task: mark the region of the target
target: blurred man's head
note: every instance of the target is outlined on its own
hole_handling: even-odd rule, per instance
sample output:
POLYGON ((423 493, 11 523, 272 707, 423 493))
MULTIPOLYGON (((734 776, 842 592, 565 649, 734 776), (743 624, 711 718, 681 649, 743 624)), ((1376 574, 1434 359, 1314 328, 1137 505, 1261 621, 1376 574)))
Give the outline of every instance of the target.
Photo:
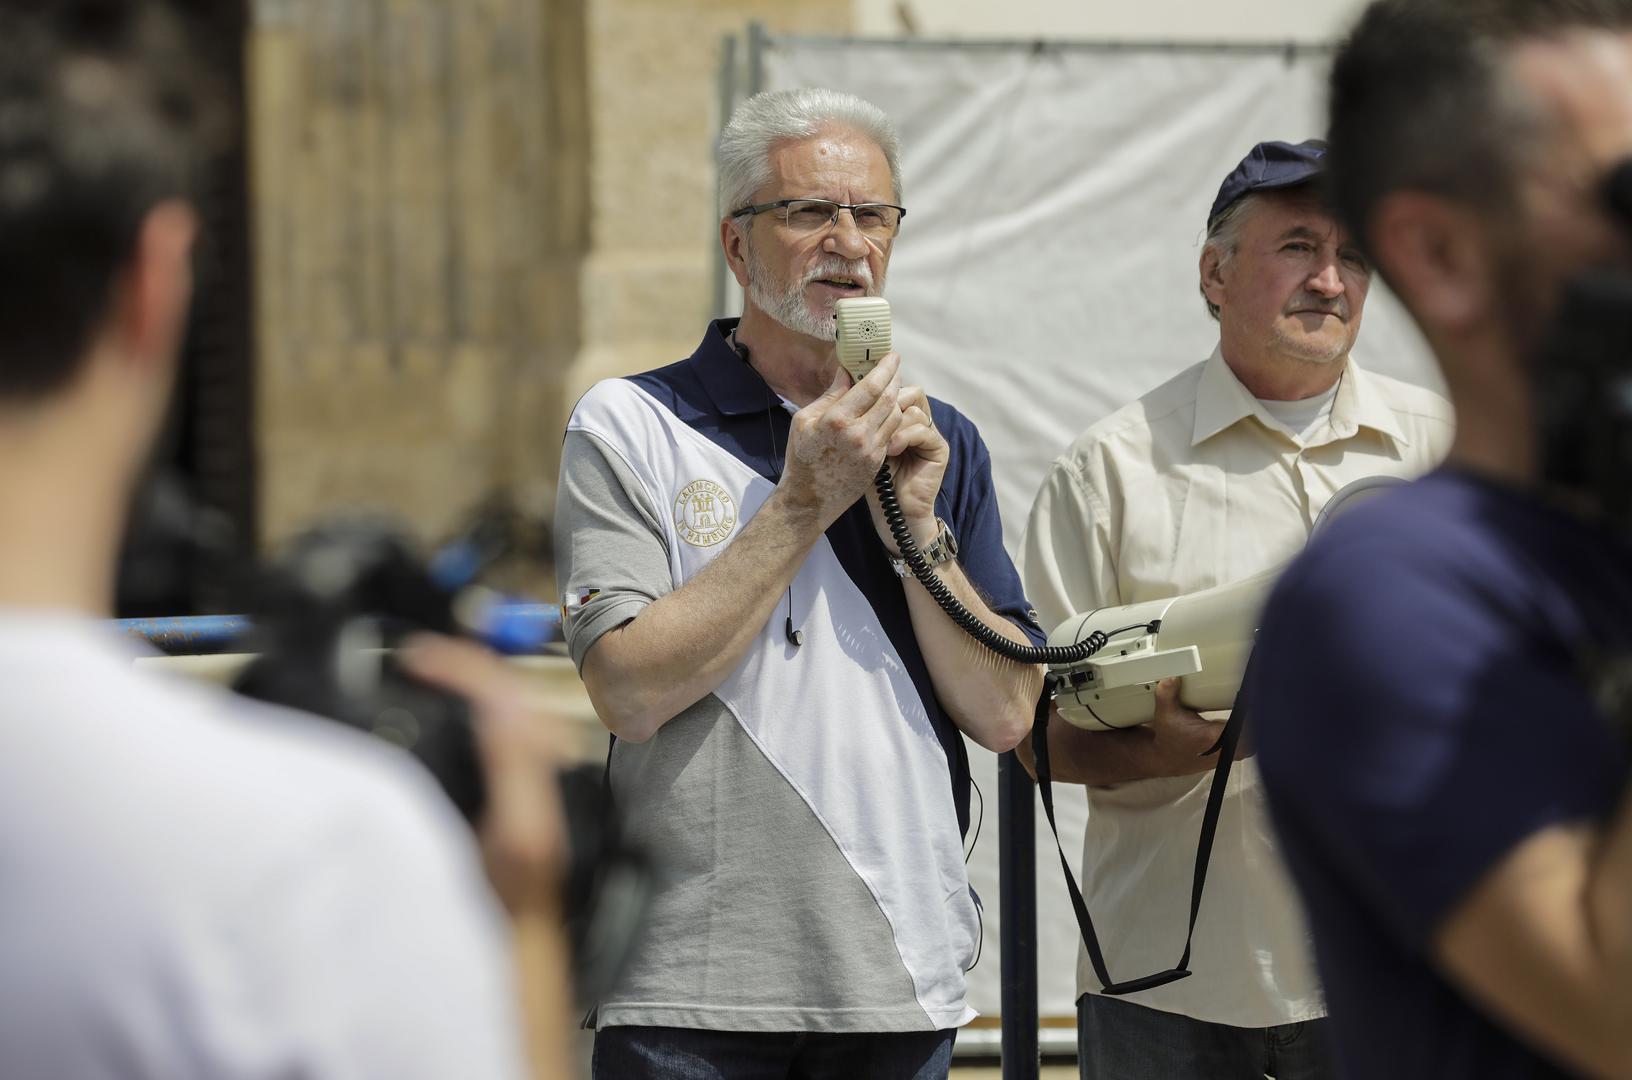
POLYGON ((11 510, 0 534, 0 605, 106 612, 112 603, 114 564, 130 498, 166 416, 191 290, 191 250, 196 224, 187 196, 203 150, 213 96, 194 84, 199 55, 185 47, 180 26, 158 3, 145 0, 0 0, 0 501, 11 510))
POLYGON ((1539 343, 1563 282, 1584 269, 1627 262, 1627 236, 1610 218, 1601 192, 1604 174, 1632 151, 1632 0, 1379 0, 1365 12, 1334 64, 1331 98, 1331 184, 1338 211, 1425 331, 1441 360, 1453 392, 1489 375, 1495 365, 1516 372, 1539 343))
POLYGON ((163 410, 190 292, 189 251, 195 223, 186 198, 199 161, 205 104, 192 74, 195 64, 174 21, 159 5, 138 0, 5 0, 0 5, 0 253, 0 422, 49 408, 106 374, 104 398, 124 396, 128 424, 110 421, 109 440, 155 429, 163 410))
POLYGON ((881 294, 891 249, 900 221, 901 184, 896 135, 891 121, 876 107, 852 95, 820 88, 756 94, 738 108, 722 134, 719 151, 721 235, 732 270, 745 290, 747 304, 796 334, 827 341, 834 339, 833 307, 840 297, 881 294))
POLYGON ((1211 211, 1199 266, 1201 290, 1209 311, 1220 323, 1221 349, 1226 360, 1250 386, 1256 373, 1299 365, 1327 368, 1335 382, 1359 332, 1370 277, 1368 265, 1316 191, 1326 147, 1313 140, 1298 144, 1271 142, 1256 145, 1222 184, 1211 211))

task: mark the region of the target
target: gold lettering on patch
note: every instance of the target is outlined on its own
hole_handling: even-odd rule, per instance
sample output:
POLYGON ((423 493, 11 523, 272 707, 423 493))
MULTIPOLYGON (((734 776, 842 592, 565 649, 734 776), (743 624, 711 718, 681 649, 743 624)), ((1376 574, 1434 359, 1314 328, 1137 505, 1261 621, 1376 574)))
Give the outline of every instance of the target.
POLYGON ((694 546, 705 547, 716 545, 729 537, 737 525, 737 512, 734 500, 722 486, 712 481, 700 479, 690 483, 683 488, 675 502, 674 519, 675 527, 682 540, 694 546))

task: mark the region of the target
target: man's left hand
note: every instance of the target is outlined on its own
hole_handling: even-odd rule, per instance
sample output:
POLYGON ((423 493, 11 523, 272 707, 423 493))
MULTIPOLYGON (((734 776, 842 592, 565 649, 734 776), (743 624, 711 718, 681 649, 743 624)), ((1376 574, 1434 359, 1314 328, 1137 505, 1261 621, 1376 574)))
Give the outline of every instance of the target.
MULTIPOLYGON (((928 399, 921 386, 902 386, 898 398, 903 420, 891 438, 887 452, 887 461, 903 513, 914 538, 921 546, 933 541, 939 529, 936 519, 935 503, 949 459, 949 444, 934 425, 928 399)), ((890 551, 896 555, 896 545, 883 516, 875 490, 869 490, 868 501, 876 529, 890 551)))

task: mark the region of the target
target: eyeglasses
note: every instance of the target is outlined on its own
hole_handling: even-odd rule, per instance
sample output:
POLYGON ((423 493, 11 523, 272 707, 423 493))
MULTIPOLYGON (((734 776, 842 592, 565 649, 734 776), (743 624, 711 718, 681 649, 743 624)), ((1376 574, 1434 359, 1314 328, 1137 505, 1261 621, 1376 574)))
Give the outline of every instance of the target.
POLYGON ((893 239, 897 234, 906 211, 903 207, 882 203, 844 204, 826 200, 804 199, 783 199, 738 209, 731 216, 755 215, 769 211, 778 211, 780 218, 789 229, 799 234, 811 234, 825 230, 835 225, 841 210, 850 210, 859 232, 870 241, 882 243, 893 239))

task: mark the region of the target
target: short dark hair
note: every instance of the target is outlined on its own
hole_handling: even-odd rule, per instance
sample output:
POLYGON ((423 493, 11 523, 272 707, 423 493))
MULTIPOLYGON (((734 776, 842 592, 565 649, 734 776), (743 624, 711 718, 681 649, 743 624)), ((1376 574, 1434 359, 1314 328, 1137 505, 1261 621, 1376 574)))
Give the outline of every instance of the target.
POLYGON ((1366 9, 1338 53, 1331 73, 1328 178, 1335 208, 1359 246, 1367 249, 1371 219, 1380 200, 1391 191, 1410 189, 1437 192, 1483 209, 1501 212, 1513 204, 1519 167, 1543 132, 1536 117, 1512 91, 1501 70, 1503 48, 1523 40, 1553 37, 1578 29, 1632 29, 1632 0, 1377 0, 1366 9))
POLYGON ((154 0, 0 0, 0 400, 26 400, 48 395, 72 380, 96 326, 107 310, 119 271, 130 259, 142 221, 155 205, 170 198, 188 198, 212 138, 221 131, 197 54, 189 47, 178 15, 154 0))

